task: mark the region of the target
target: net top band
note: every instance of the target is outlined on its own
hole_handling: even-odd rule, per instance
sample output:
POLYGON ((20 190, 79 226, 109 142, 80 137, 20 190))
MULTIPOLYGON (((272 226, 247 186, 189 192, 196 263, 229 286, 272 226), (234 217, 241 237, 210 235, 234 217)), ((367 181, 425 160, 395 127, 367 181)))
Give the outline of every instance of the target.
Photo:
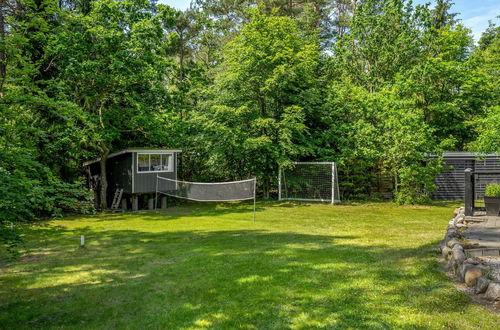
POLYGON ((178 180, 162 177, 158 175, 157 176, 158 179, 162 179, 167 181, 183 183, 205 185, 220 185, 229 184, 242 183, 247 182, 256 181, 256 178, 249 179, 236 181, 220 182, 211 183, 207 182, 194 182, 188 181, 178 180))

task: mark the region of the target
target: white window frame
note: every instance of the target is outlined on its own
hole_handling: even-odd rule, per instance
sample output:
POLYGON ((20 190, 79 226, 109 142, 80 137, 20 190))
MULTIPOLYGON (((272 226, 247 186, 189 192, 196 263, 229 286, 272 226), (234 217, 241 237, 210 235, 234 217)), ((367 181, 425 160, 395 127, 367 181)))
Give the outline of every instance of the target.
MULTIPOLYGON (((174 172, 173 163, 174 153, 170 152, 140 152, 136 153, 136 173, 138 174, 153 173, 157 173, 174 172), (152 167, 151 166, 151 155, 170 155, 169 160, 168 169, 166 170, 152 171, 140 171, 139 168, 139 155, 148 155, 149 157, 149 163, 148 168, 152 167)), ((160 156, 160 159, 164 158, 160 156)))

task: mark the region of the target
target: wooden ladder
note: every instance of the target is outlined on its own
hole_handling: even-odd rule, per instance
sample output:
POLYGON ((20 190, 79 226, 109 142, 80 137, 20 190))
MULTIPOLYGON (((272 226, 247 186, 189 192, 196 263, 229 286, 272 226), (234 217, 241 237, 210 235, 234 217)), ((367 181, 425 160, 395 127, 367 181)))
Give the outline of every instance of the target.
POLYGON ((116 189, 113 199, 111 207, 112 210, 116 210, 119 208, 123 193, 123 189, 116 189))

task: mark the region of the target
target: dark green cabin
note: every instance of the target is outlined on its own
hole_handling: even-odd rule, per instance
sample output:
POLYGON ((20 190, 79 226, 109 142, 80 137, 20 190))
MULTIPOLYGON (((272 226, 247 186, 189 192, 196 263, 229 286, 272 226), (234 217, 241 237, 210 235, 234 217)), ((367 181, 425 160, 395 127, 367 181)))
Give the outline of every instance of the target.
MULTIPOLYGON (((117 189, 122 189, 125 196, 135 196, 143 194, 152 194, 156 192, 156 179, 158 175, 172 179, 177 179, 177 165, 178 155, 182 150, 143 148, 130 148, 113 153, 109 155, 106 163, 106 167, 108 186, 108 200, 112 200, 114 193, 117 189)), ((100 167, 100 158, 83 163, 87 173, 87 179, 90 187, 97 191, 99 188, 100 176, 101 172, 100 167)))

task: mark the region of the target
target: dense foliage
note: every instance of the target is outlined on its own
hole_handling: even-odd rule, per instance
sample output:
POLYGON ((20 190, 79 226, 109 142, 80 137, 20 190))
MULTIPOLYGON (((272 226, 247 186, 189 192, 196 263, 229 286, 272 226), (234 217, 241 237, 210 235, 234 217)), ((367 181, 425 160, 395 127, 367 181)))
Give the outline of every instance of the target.
POLYGON ((500 184, 490 184, 486 186, 485 191, 485 196, 490 197, 496 197, 500 198, 500 184))
MULTIPOLYGON (((57 214, 64 211, 88 210, 89 194, 81 189, 84 176, 82 162, 94 157, 105 159, 110 152, 133 146, 183 148, 181 175, 186 179, 225 180, 257 176, 261 193, 267 197, 275 190, 277 167, 291 165, 294 160, 325 160, 338 162, 344 198, 377 198, 390 191, 399 203, 425 202, 434 188, 434 178, 440 169, 439 158, 430 162, 425 156, 448 150, 500 151, 499 65, 500 29, 492 24, 475 46, 468 29, 456 20, 449 0, 439 0, 435 6, 413 6, 409 0, 249 0, 245 1, 195 0, 189 10, 181 12, 149 0, 5 0, 0 3, 0 173, 0 220, 4 223, 57 214)), ((101 207, 106 208, 106 198, 101 195, 101 207)), ((105 192, 106 181, 102 179, 101 186, 105 192)))

